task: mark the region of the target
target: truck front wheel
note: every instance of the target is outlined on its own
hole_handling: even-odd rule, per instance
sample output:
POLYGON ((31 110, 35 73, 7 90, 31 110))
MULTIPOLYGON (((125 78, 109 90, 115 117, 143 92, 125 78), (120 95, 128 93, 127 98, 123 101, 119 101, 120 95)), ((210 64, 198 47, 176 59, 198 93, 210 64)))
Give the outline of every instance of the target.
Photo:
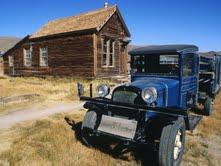
POLYGON ((97 117, 97 113, 94 111, 93 110, 89 110, 85 115, 85 116, 82 123, 81 131, 81 135, 82 141, 86 146, 91 147, 92 147, 93 143, 93 136, 92 132, 94 129, 96 125, 97 117))
POLYGON ((179 166, 182 160, 183 154, 184 154, 185 138, 185 122, 183 118, 179 118, 172 124, 170 124, 166 126, 163 128, 160 140, 159 151, 159 165, 162 166, 179 166))

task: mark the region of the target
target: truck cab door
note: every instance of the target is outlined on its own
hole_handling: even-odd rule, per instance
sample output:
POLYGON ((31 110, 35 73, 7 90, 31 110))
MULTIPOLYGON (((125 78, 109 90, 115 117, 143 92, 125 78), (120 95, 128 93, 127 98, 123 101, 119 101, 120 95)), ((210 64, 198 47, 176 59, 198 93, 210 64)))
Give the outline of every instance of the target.
POLYGON ((197 101, 198 82, 198 77, 199 67, 198 69, 199 63, 199 58, 198 54, 194 53, 185 53, 181 54, 181 71, 180 76, 181 74, 180 82, 181 80, 180 89, 180 107, 184 108, 182 109, 187 109, 192 107, 192 106, 196 105, 197 101))

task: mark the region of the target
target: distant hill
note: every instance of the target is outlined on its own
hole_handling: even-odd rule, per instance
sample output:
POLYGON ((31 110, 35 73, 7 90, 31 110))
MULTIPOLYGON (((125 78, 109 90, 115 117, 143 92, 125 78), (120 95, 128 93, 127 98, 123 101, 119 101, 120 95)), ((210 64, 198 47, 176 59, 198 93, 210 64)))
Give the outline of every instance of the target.
POLYGON ((5 52, 6 51, 15 45, 20 39, 16 37, 0 37, 0 53, 1 51, 5 52))
POLYGON ((143 46, 133 45, 129 45, 128 48, 128 52, 132 50, 138 48, 143 46))

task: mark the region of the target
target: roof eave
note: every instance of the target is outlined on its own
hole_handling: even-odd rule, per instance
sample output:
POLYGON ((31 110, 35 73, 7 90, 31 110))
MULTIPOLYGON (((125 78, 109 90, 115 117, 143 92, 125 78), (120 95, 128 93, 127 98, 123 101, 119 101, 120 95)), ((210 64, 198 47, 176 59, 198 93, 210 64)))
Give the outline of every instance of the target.
POLYGON ((131 34, 124 20, 118 7, 116 5, 116 12, 117 12, 122 23, 124 27, 125 28, 129 38, 130 36, 131 38, 131 34))
POLYGON ((72 34, 79 34, 92 33, 97 31, 97 30, 96 28, 92 28, 90 29, 86 29, 82 30, 74 31, 67 32, 54 34, 42 36, 34 37, 30 37, 30 40, 35 40, 49 38, 54 38, 58 37, 65 36, 72 34))

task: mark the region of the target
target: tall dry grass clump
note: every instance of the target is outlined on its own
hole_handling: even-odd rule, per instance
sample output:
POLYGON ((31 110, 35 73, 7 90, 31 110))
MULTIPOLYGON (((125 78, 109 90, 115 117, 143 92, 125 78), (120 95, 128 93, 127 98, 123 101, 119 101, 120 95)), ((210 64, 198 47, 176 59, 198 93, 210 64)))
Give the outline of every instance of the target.
POLYGON ((8 77, 2 77, 0 80, 0 98, 17 97, 24 95, 28 95, 30 94, 35 96, 34 98, 30 98, 30 100, 15 102, 3 104, 0 103, 0 112, 11 109, 16 108, 20 108, 28 106, 32 106, 39 103, 41 104, 50 105, 47 103, 66 102, 71 102, 79 100, 77 88, 77 83, 82 83, 85 88, 85 95, 89 95, 90 90, 89 89, 91 83, 93 86, 93 92, 95 92, 97 86, 101 83, 105 83, 109 84, 109 81, 105 80, 89 80, 79 79, 68 77, 70 78, 48 77, 44 78, 28 77, 18 77, 14 78, 8 77))

